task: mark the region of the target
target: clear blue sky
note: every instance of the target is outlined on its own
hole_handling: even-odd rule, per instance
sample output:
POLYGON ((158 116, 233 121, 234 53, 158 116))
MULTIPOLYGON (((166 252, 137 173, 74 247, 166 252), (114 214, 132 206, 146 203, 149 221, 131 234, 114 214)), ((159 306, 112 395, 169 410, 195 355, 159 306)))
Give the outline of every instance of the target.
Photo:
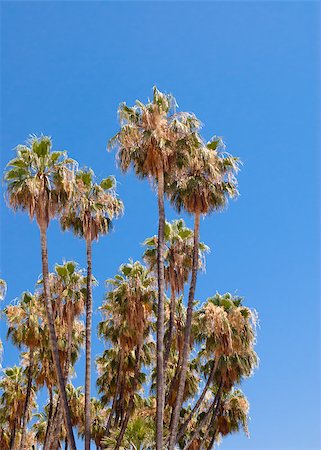
MULTIPOLYGON (((121 176, 115 166, 114 155, 106 152, 106 142, 118 129, 116 110, 121 100, 132 104, 136 98, 145 101, 154 85, 175 95, 182 110, 194 111, 204 124, 204 135, 207 139, 216 134, 224 137, 229 151, 243 159, 244 165, 239 180, 241 197, 224 213, 207 218, 201 225, 201 238, 213 249, 207 260, 207 273, 199 277, 197 296, 201 301, 216 292, 231 291, 246 296, 246 304, 258 309, 261 324, 257 348, 261 361, 259 371, 242 386, 251 403, 250 441, 239 434, 224 440, 221 449, 292 450, 319 449, 320 390, 319 227, 318 214, 320 203, 319 187, 320 100, 319 31, 320 6, 318 2, 172 2, 155 3, 149 2, 4 2, 2 6, 2 116, 1 147, 2 167, 13 155, 13 148, 32 132, 52 135, 55 149, 65 149, 83 165, 92 167, 100 178, 115 173, 119 182, 118 190, 126 209, 124 217, 116 222, 114 232, 94 246, 94 272, 100 283, 94 292, 95 328, 99 320, 97 309, 102 301, 105 279, 114 275, 118 266, 129 258, 139 259, 142 252, 141 241, 157 231, 156 198, 147 182, 138 181, 133 175, 121 176)), ((38 229, 26 216, 10 213, 1 199, 1 275, 9 284, 7 303, 27 289, 32 290, 41 269, 38 229)), ((72 258, 85 266, 84 244, 68 233, 62 234, 54 221, 49 230, 49 266, 72 258)), ((3 366, 17 363, 17 352, 6 343, 3 366)), ((84 360, 82 355, 75 384, 83 384, 84 360)), ((95 355, 102 351, 103 345, 95 337, 92 349, 95 355)), ((174 218, 176 214, 167 206, 167 218, 174 218)), ((5 327, 1 322, 1 335, 5 342, 5 327)))

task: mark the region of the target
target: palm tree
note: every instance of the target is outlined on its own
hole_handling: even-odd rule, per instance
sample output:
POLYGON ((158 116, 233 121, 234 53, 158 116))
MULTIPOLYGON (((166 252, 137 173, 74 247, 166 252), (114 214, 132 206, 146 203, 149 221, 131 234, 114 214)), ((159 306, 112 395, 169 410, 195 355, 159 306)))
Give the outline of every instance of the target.
MULTIPOLYGON (((192 268, 193 252, 193 231, 186 226, 183 219, 179 219, 170 223, 165 221, 164 238, 165 242, 164 259, 165 288, 170 289, 170 313, 168 325, 168 333, 166 341, 164 356, 164 368, 166 369, 172 342, 174 331, 176 300, 176 295, 183 294, 184 286, 187 281, 192 268)), ((157 271, 157 248, 158 244, 157 235, 143 241, 146 248, 143 257, 151 271, 157 271)), ((205 261, 204 254, 210 249, 203 243, 199 243, 199 264, 202 269, 205 265, 205 261)))
MULTIPOLYGON (((26 379, 24 371, 22 367, 13 366, 15 367, 4 369, 4 375, 0 380, 0 388, 3 392, 0 398, 0 406, 2 414, 5 414, 10 434, 10 441, 9 446, 10 450, 17 448, 17 432, 20 432, 21 428, 21 421, 24 411, 26 400, 26 379)), ((31 398, 30 402, 34 408, 34 402, 33 389, 31 389, 31 398)))
POLYGON ((57 326, 63 327, 60 340, 67 344, 64 347, 65 360, 64 363, 64 371, 65 383, 67 383, 71 363, 75 361, 73 349, 73 331, 77 323, 76 320, 84 311, 86 295, 86 277, 83 270, 79 268, 76 262, 72 261, 67 261, 60 265, 56 264, 54 273, 50 274, 50 284, 53 301, 53 308, 57 322, 57 326))
POLYGON ((208 410, 201 415, 195 431, 191 433, 185 441, 184 445, 182 446, 183 450, 199 449, 203 448, 207 450, 211 450, 214 446, 215 442, 219 442, 220 436, 223 437, 234 432, 238 432, 241 428, 248 437, 248 420, 249 404, 241 389, 233 390, 220 395, 219 402, 214 400, 208 410))
MULTIPOLYGON (((83 270, 78 268, 78 264, 73 261, 68 261, 61 265, 56 264, 54 273, 50 274, 50 285, 56 330, 58 337, 58 342, 61 364, 64 369, 64 380, 67 385, 70 370, 75 363, 78 357, 80 348, 84 340, 84 333, 83 324, 78 319, 80 315, 84 312, 84 308, 86 296, 86 277, 83 270)), ((55 421, 50 421, 50 425, 48 429, 46 444, 50 447, 51 440, 58 442, 62 425, 62 406, 59 398, 56 406, 55 421)))
POLYGON ((22 293, 22 295, 17 304, 8 306, 4 311, 7 317, 8 325, 8 329, 7 336, 11 338, 14 344, 20 348, 23 346, 29 349, 28 353, 27 384, 26 396, 22 418, 22 429, 19 449, 23 450, 25 445, 27 421, 30 414, 29 407, 32 389, 34 389, 32 385, 34 376, 34 356, 35 348, 39 346, 40 340, 40 327, 38 311, 39 311, 39 301, 37 297, 28 292, 22 293))
POLYGON ((91 359, 92 296, 92 242, 110 231, 112 219, 120 214, 123 210, 123 204, 116 196, 114 191, 115 185, 115 179, 111 177, 104 179, 98 184, 94 181, 95 178, 92 170, 81 170, 76 173, 75 180, 75 188, 72 200, 66 208, 61 218, 61 225, 64 230, 70 229, 77 235, 85 239, 86 244, 87 262, 87 283, 86 306, 86 359, 85 382, 85 449, 90 450, 90 426, 91 422, 90 413, 91 359))
POLYGON ((140 370, 143 356, 146 360, 148 345, 144 348, 144 340, 150 335, 151 327, 150 320, 153 308, 153 304, 156 294, 154 286, 154 279, 146 268, 139 261, 131 262, 120 266, 119 273, 114 278, 107 281, 108 285, 113 288, 106 295, 107 302, 100 308, 107 319, 99 325, 99 330, 101 335, 115 343, 119 350, 119 362, 116 367, 117 373, 114 390, 113 401, 106 428, 106 434, 108 435, 112 419, 117 409, 117 405, 123 403, 125 390, 121 393, 121 387, 125 381, 126 365, 128 370, 131 365, 132 379, 130 391, 130 396, 128 401, 126 414, 121 421, 121 427, 116 448, 120 446, 123 437, 134 405, 134 395, 141 377, 140 370))
POLYGON ((97 449, 103 448, 102 445, 103 438, 107 435, 106 432, 106 422, 108 414, 107 409, 103 405, 101 401, 95 398, 91 399, 91 415, 92 419, 91 434, 94 441, 97 449))
POLYGON ((194 419, 196 412, 200 409, 199 419, 193 428, 192 435, 189 439, 190 444, 197 439, 207 422, 209 423, 208 432, 212 428, 219 413, 220 404, 225 395, 230 392, 234 385, 240 382, 242 378, 250 376, 257 365, 257 358, 254 348, 255 340, 256 312, 243 305, 241 297, 232 296, 229 292, 223 295, 217 293, 214 297, 210 297, 194 315, 194 332, 196 340, 201 346, 197 358, 201 370, 207 380, 200 396, 191 411, 187 413, 183 424, 178 433, 178 442, 182 439, 194 419), (215 388, 215 398, 210 407, 206 410, 206 395, 215 388))
POLYGON ((230 197, 234 197, 238 194, 235 176, 237 172, 239 162, 237 158, 224 154, 221 150, 225 148, 221 139, 216 137, 199 149, 188 167, 175 174, 174 179, 170 184, 167 192, 171 202, 179 212, 184 208, 189 213, 194 215, 194 241, 192 273, 188 298, 187 312, 184 339, 184 344, 177 398, 173 413, 169 446, 169 450, 173 450, 176 443, 180 410, 182 405, 190 343, 194 299, 198 268, 200 216, 223 209, 226 205, 230 197))
POLYGON ((117 157, 119 165, 122 171, 127 172, 132 165, 138 178, 152 178, 157 184, 158 210, 159 219, 158 228, 157 268, 158 274, 157 340, 157 389, 156 446, 157 450, 161 450, 163 445, 164 386, 164 363, 163 359, 164 345, 164 292, 165 288, 164 267, 164 236, 165 220, 164 201, 165 175, 176 167, 180 167, 188 164, 190 149, 195 148, 195 143, 198 139, 197 131, 200 125, 194 115, 175 111, 176 101, 172 95, 164 94, 154 87, 152 100, 145 104, 137 100, 134 107, 129 107, 123 102, 119 108, 119 114, 121 129, 109 143, 109 147, 118 146, 118 152, 117 157))
POLYGON ((57 342, 52 314, 52 308, 50 300, 49 273, 48 266, 47 239, 47 230, 50 220, 56 216, 59 208, 70 198, 75 162, 67 157, 66 152, 52 151, 52 143, 51 138, 44 136, 31 136, 25 145, 19 145, 16 150, 17 154, 15 158, 8 163, 4 177, 7 184, 7 192, 9 205, 15 210, 27 211, 31 219, 36 219, 40 231, 41 243, 42 267, 44 286, 44 294, 47 318, 50 335, 50 343, 60 394, 63 404, 69 443, 72 450, 76 449, 67 400, 62 370, 60 366, 57 342))
MULTIPOLYGON (((123 443, 120 449, 123 450, 148 450, 153 448, 155 432, 154 425, 153 421, 151 417, 141 417, 139 409, 135 414, 130 420, 123 439, 123 443)), ((112 435, 109 437, 103 439, 104 449, 109 449, 111 450, 115 448, 115 444, 117 441, 116 435, 112 435)))

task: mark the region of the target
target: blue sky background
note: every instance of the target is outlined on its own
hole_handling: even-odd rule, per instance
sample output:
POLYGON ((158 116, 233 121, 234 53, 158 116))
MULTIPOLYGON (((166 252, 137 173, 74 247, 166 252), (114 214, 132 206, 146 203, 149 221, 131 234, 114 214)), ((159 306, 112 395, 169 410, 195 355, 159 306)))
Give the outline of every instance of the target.
MULTIPOLYGON (((215 134, 225 137, 228 151, 242 158, 244 164, 238 180, 241 196, 226 212, 209 217, 201 223, 201 238, 212 248, 207 260, 207 273, 199 277, 197 297, 202 301, 217 291, 237 293, 246 297, 246 304, 258 310, 260 318, 257 349, 261 361, 259 370, 242 386, 251 403, 250 440, 240 434, 224 439, 221 449, 319 449, 320 392, 319 209, 320 80, 319 49, 320 6, 318 2, 166 2, 162 3, 136 2, 4 2, 2 6, 2 115, 1 150, 2 168, 14 153, 12 149, 32 132, 52 135, 55 149, 65 149, 83 165, 92 167, 100 178, 114 173, 118 180, 118 191, 125 204, 125 215, 115 223, 115 231, 94 245, 94 272, 101 285, 94 290, 94 330, 100 318, 97 309, 102 302, 105 279, 114 275, 119 265, 129 258, 140 259, 144 238, 157 232, 157 212, 155 195, 147 182, 138 181, 133 175, 121 176, 115 166, 114 155, 106 153, 106 142, 118 129, 116 110, 121 100, 132 104, 137 97, 145 102, 154 84, 175 95, 181 109, 194 112, 203 122, 205 139, 215 134)), ((26 216, 10 212, 1 199, 1 276, 8 281, 8 303, 24 290, 32 290, 41 270, 38 228, 26 216)), ((62 234, 56 221, 49 229, 49 265, 72 259, 85 266, 85 244, 68 233, 62 234)), ((17 364, 17 352, 10 343, 5 343, 3 366, 17 364)), ((84 359, 83 355, 77 367, 76 386, 84 383, 84 359)), ((102 351, 104 345, 95 338, 92 346, 95 356, 102 351)), ((167 204, 166 212, 169 219, 177 217, 167 204)), ((1 320, 1 336, 5 342, 5 325, 1 320)))

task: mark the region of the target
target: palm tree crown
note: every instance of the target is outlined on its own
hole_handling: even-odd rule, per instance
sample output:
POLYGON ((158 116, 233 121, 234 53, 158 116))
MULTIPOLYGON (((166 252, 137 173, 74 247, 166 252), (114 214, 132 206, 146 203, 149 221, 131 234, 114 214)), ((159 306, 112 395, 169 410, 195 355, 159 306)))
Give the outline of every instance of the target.
POLYGON ((181 167, 188 162, 188 154, 198 141, 198 136, 197 132, 200 127, 200 122, 193 114, 182 112, 176 112, 176 100, 172 95, 162 93, 154 86, 152 100, 145 104, 139 101, 132 107, 128 107, 125 102, 121 104, 118 111, 121 125, 121 130, 109 141, 109 148, 117 144, 118 148, 117 158, 121 169, 126 173, 132 164, 137 177, 143 178, 150 176, 157 178, 160 172, 170 172, 175 164, 181 167))
POLYGON ((65 209, 61 219, 61 223, 63 230, 72 229, 75 234, 91 241, 99 239, 99 235, 107 234, 111 227, 111 220, 123 212, 123 204, 117 197, 114 190, 116 182, 112 176, 102 180, 99 184, 95 183, 95 176, 92 170, 78 170, 75 176, 75 188, 72 200, 65 209))
POLYGON ((222 209, 226 206, 229 197, 232 198, 238 196, 236 175, 239 169, 240 162, 238 158, 232 156, 224 152, 225 146, 221 138, 215 137, 210 141, 199 148, 190 162, 189 166, 176 173, 170 178, 169 182, 166 186, 166 192, 172 204, 179 212, 183 209, 192 214, 196 213, 205 214, 222 209))
POLYGON ((51 218, 55 217, 60 206, 66 203, 70 196, 76 163, 73 159, 68 158, 66 152, 58 151, 52 151, 52 141, 50 137, 44 136, 39 137, 32 135, 27 141, 25 145, 19 145, 16 150, 18 155, 8 163, 4 177, 7 184, 7 193, 10 206, 15 210, 27 211, 32 220, 35 216, 39 225, 43 224, 47 226, 51 218))

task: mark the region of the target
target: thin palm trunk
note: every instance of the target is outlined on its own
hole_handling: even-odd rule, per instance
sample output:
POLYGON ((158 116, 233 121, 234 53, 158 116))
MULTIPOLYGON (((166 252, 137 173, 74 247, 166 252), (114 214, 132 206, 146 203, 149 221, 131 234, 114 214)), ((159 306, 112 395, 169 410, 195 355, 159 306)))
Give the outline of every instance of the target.
POLYGON ((53 400, 52 387, 48 388, 49 392, 49 407, 48 418, 45 436, 43 449, 46 449, 48 438, 49 433, 52 426, 53 407, 53 400))
POLYGON ((208 450, 212 449, 214 445, 217 432, 217 428, 215 426, 215 429, 214 426, 215 420, 218 414, 221 401, 221 385, 219 391, 219 393, 216 406, 214 411, 213 414, 210 424, 204 437, 204 445, 208 436, 209 432, 214 428, 214 429, 212 438, 208 447, 207 446, 207 450, 208 450))
POLYGON ((33 347, 31 347, 29 353, 29 359, 28 376, 27 387, 26 396, 23 413, 22 420, 22 429, 20 445, 20 450, 23 450, 25 445, 26 431, 27 419, 30 400, 31 395, 32 381, 32 377, 34 361, 34 351, 33 347))
POLYGON ((173 287, 174 286, 171 286, 170 307, 170 316, 169 320, 168 337, 165 348, 164 359, 164 371, 166 371, 168 361, 171 347, 174 329, 175 313, 175 308, 176 300, 175 291, 173 287))
POLYGON ((14 450, 15 446, 16 435, 17 427, 18 424, 17 423, 18 421, 16 417, 14 420, 13 427, 11 431, 10 440, 9 446, 10 450, 14 450))
POLYGON ((47 319, 49 331, 51 349, 58 385, 59 394, 62 401, 68 439, 71 450, 76 450, 76 446, 73 431, 72 429, 70 413, 66 393, 64 379, 59 359, 57 339, 55 332, 52 308, 52 305, 50 299, 49 276, 48 264, 47 241, 46 230, 47 232, 47 227, 45 225, 40 227, 41 242, 42 262, 43 282, 43 286, 47 319))
MULTIPOLYGON (((57 405, 57 411, 55 417, 55 421, 53 431, 52 439, 54 443, 53 446, 53 450, 57 449, 59 446, 61 429, 63 424, 63 410, 60 401, 57 405)), ((68 322, 68 326, 67 347, 67 355, 65 363, 64 372, 64 377, 65 387, 67 384, 69 372, 69 368, 71 357, 72 335, 72 323, 69 312, 68 322)))
POLYGON ((213 381, 215 373, 217 369, 219 359, 217 357, 214 363, 207 381, 199 398, 195 404, 192 410, 187 418, 179 431, 178 435, 177 440, 178 441, 182 438, 187 427, 190 421, 199 408, 207 392, 213 381))
MULTIPOLYGON (((60 444, 60 436, 61 430, 63 423, 62 424, 63 414, 62 404, 58 401, 56 410, 55 415, 55 419, 53 425, 52 433, 50 441, 50 450, 51 450, 51 443, 53 440, 53 450, 58 449, 60 444)), ((71 359, 72 341, 72 324, 73 320, 68 309, 67 315, 68 313, 68 324, 67 347, 67 355, 65 363, 64 372, 64 378, 65 386, 67 385, 69 373, 69 368, 71 359)), ((67 437, 64 444, 68 446, 68 441, 67 437)))
POLYGON ((85 450, 90 450, 91 432, 90 396, 91 378, 91 339, 92 317, 92 242, 89 237, 86 241, 87 265, 87 284, 86 307, 86 358, 85 381, 85 450))
POLYGON ((108 419, 106 427, 105 435, 108 436, 113 416, 114 416, 116 409, 117 403, 117 399, 119 395, 121 386, 122 379, 123 373, 122 375, 123 365, 124 356, 122 350, 120 350, 120 356, 118 369, 116 385, 112 406, 108 419))
POLYGON ((158 206, 159 216, 158 239, 157 259, 158 279, 158 296, 157 319, 157 367, 156 390, 156 399, 157 403, 156 408, 156 450, 162 450, 163 446, 163 430, 164 408, 164 363, 163 359, 164 335, 164 286, 165 282, 164 277, 164 232, 165 222, 164 199, 164 173, 162 167, 158 172, 158 206))
POLYGON ((125 385, 125 381, 124 377, 122 377, 120 393, 119 400, 117 403, 116 412, 115 422, 115 426, 120 423, 122 422, 124 406, 124 395, 125 385))
POLYGON ((194 432, 187 443, 184 447, 183 450, 188 450, 195 439, 197 439, 201 430, 206 423, 209 418, 215 407, 215 399, 212 404, 207 411, 202 419, 194 432))
POLYGON ((172 423, 169 445, 169 450, 173 450, 177 440, 178 425, 181 407, 182 406, 187 372, 188 360, 190 349, 190 342, 192 321, 194 298, 196 286, 198 266, 199 244, 199 237, 200 215, 199 213, 195 213, 194 222, 194 235, 193 258, 192 274, 189 292, 187 309, 185 330, 184 333, 184 340, 182 362, 182 368, 180 374, 178 390, 177 396, 173 412, 172 423))
POLYGON ((61 425, 63 413, 60 398, 58 395, 55 411, 52 418, 50 428, 48 432, 48 438, 47 436, 46 446, 43 448, 46 450, 54 450, 59 447, 60 441, 60 435, 61 425))
POLYGON ((70 306, 67 311, 68 322, 67 347, 67 357, 66 357, 64 374, 65 384, 67 385, 71 361, 72 343, 72 331, 74 318, 70 311, 70 306))
POLYGON ((139 373, 140 362, 140 358, 141 346, 139 346, 138 348, 137 346, 136 357, 136 361, 134 370, 134 374, 133 391, 131 395, 126 413, 121 427, 120 433, 118 437, 116 445, 114 450, 119 450, 122 441, 130 418, 130 416, 134 406, 134 397, 137 386, 137 381, 139 373))
MULTIPOLYGON (((211 419, 211 423, 217 416, 221 398, 222 382, 221 382, 212 404, 202 419, 188 442, 185 446, 183 450, 188 450, 193 441, 197 438, 201 430, 205 424, 212 412, 213 414, 211 419)), ((208 430, 210 430, 210 426, 209 425, 208 430)))

